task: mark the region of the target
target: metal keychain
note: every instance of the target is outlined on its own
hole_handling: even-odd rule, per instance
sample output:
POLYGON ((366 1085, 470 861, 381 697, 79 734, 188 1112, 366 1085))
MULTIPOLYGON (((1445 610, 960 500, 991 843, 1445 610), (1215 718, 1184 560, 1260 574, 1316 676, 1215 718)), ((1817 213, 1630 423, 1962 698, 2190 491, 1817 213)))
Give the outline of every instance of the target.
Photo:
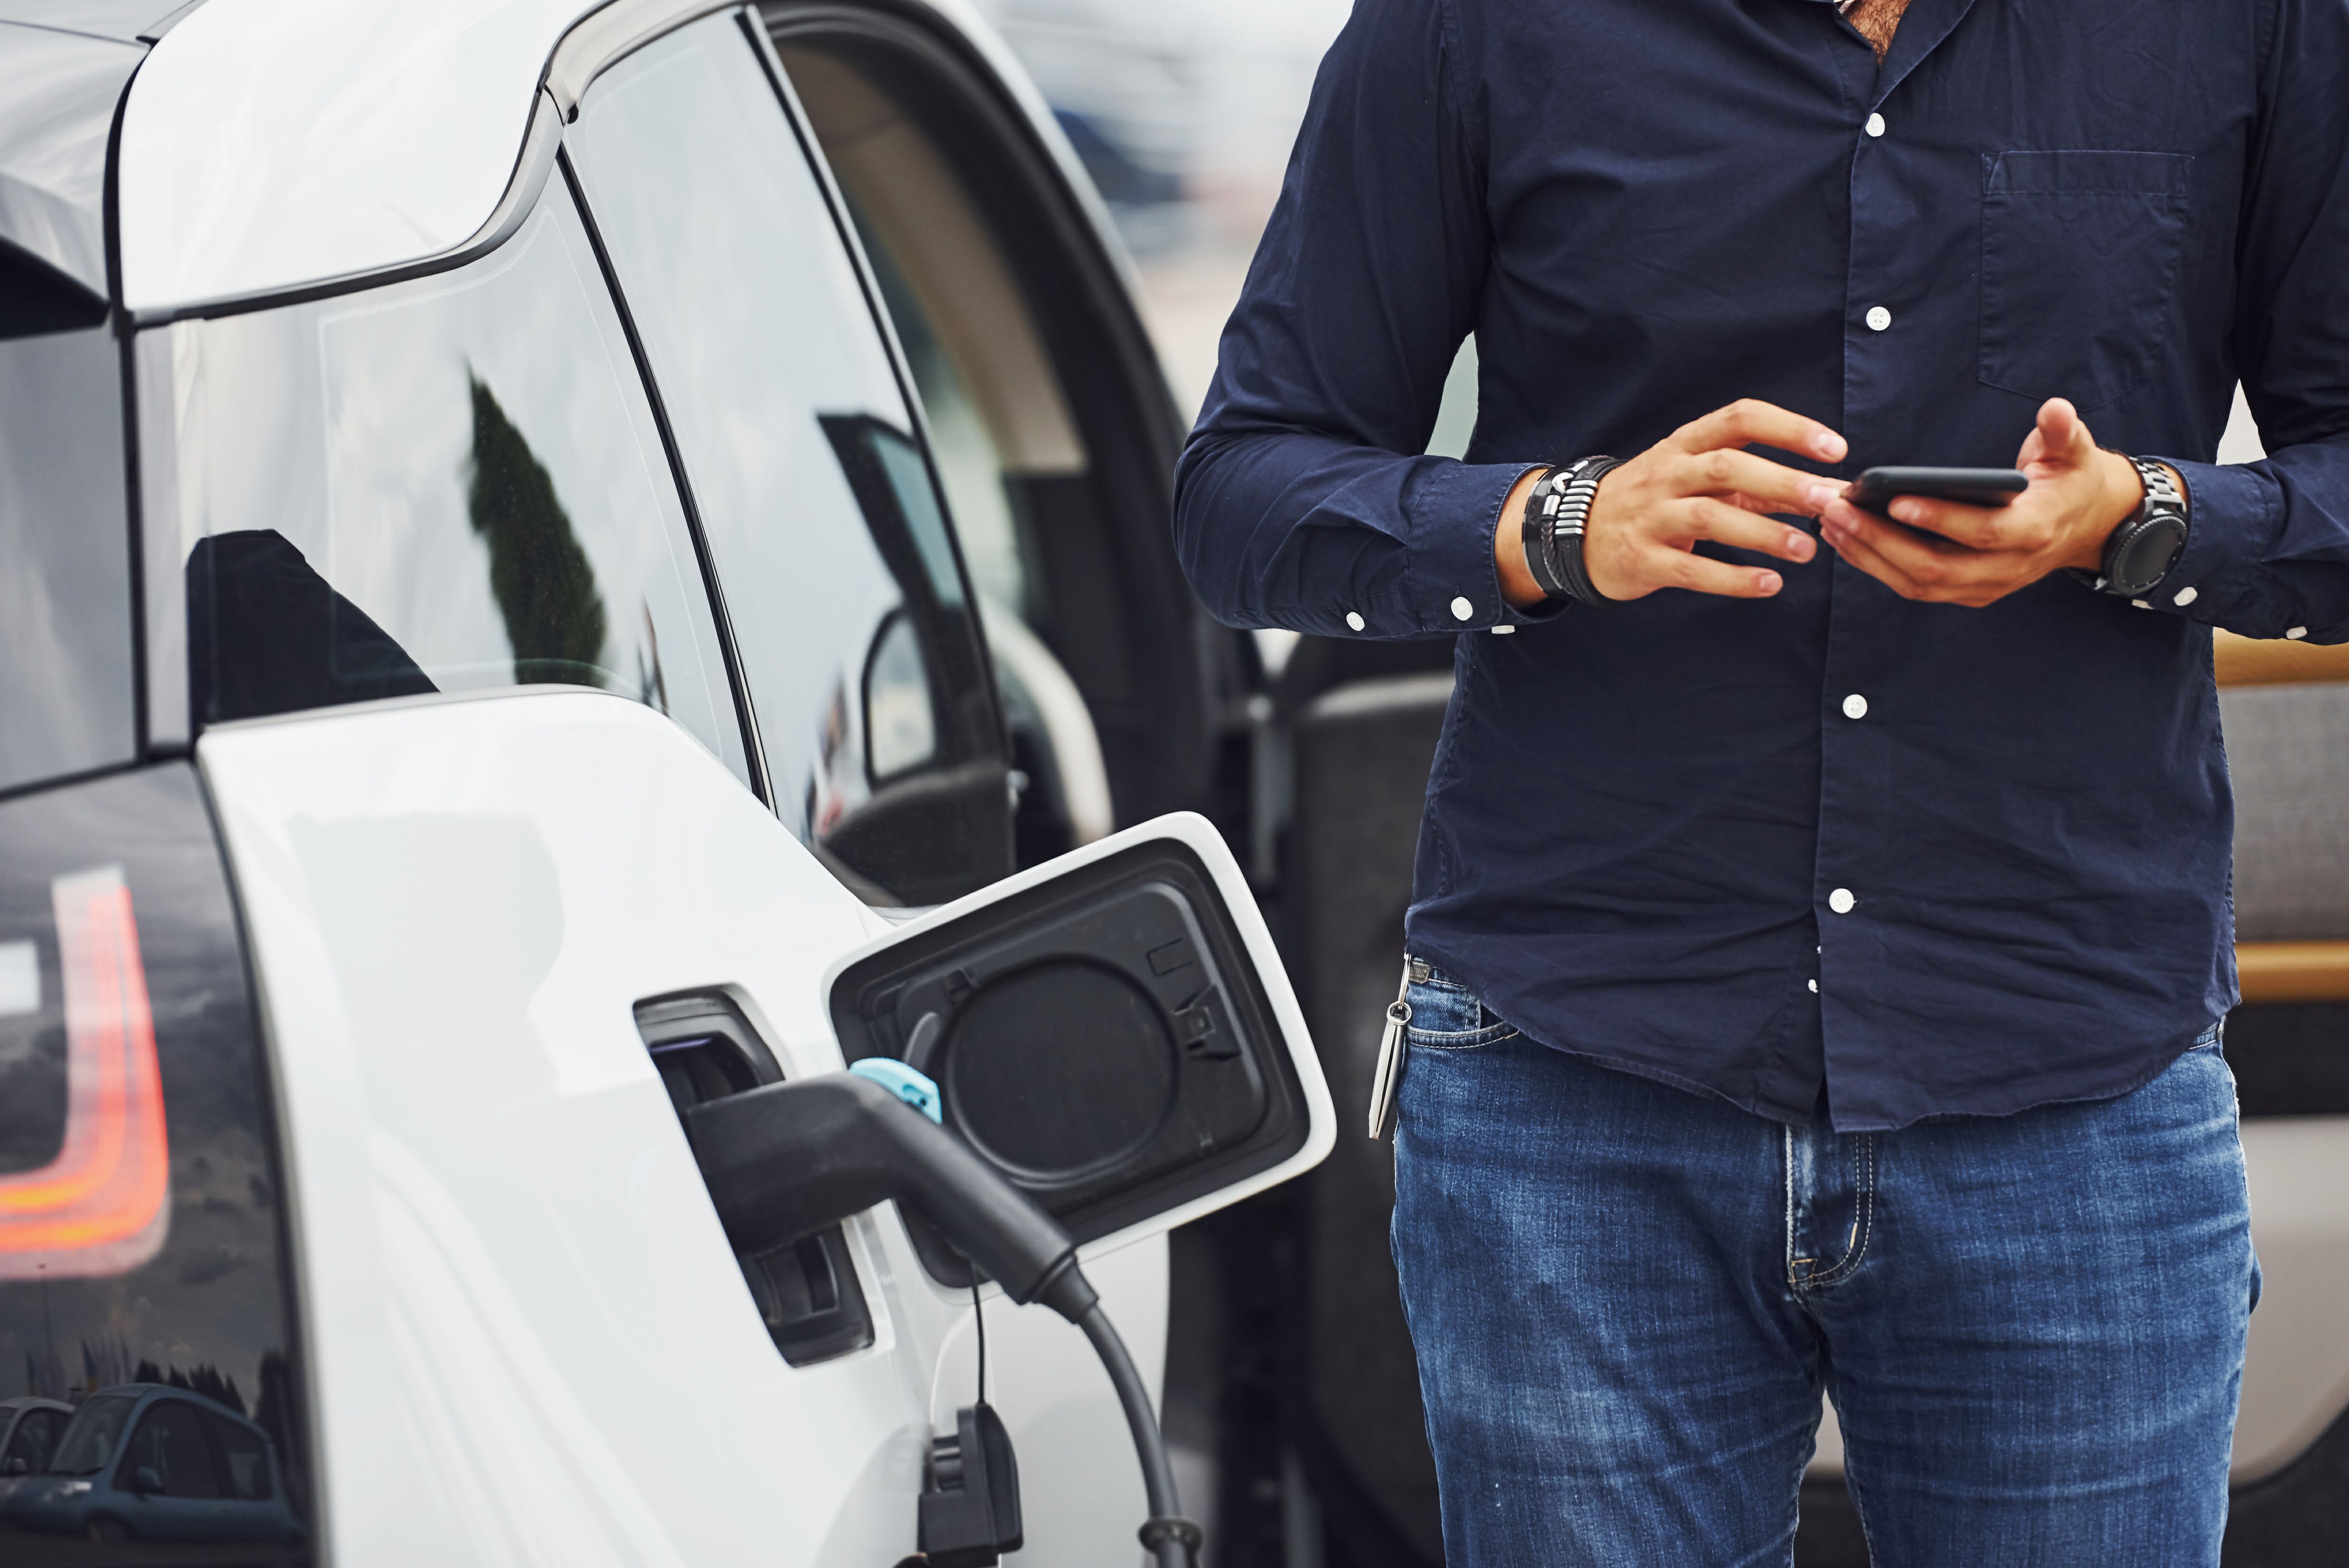
POLYGON ((1406 999, 1413 967, 1406 961, 1397 998, 1387 1009, 1371 1088, 1367 1131, 1371 1140, 1382 1141, 1391 1139, 1396 1120, 1399 1085, 1407 1054, 1403 1037, 1413 1012, 1406 999))

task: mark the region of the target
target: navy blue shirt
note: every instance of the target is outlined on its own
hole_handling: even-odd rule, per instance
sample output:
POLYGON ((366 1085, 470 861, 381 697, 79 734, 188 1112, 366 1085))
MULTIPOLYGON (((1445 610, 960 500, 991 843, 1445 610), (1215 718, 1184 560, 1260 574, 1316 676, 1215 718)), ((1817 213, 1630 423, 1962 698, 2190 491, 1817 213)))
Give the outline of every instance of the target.
POLYGON ((1886 60, 1822 0, 1361 0, 1321 69, 1280 201, 1222 343, 1220 370, 1178 470, 1177 546, 1194 585, 1221 620, 1342 637, 1457 636, 1456 685, 1429 785, 1407 940, 1532 1037, 1790 1121, 1809 1116, 1823 1088, 1840 1130, 2119 1094, 2153 1076, 2236 999, 2229 884, 2232 816, 2209 629, 2349 641, 2349 0, 1912 0, 1886 60), (1503 497, 1531 462, 1637 451, 1733 397, 1755 396, 1822 420, 1848 437, 1845 478, 1873 463, 2010 466, 2043 398, 2071 397, 2103 446, 2171 461, 2191 491, 2190 542, 2147 603, 2133 606, 2058 573, 1984 610, 1909 603, 1824 550, 1769 601, 1662 592, 1638 601, 1525 616, 1502 604, 1492 547, 1503 497), (1464 462, 1423 455, 1456 346, 1473 331, 1480 352, 1478 424, 1464 462), (2211 465, 2239 377, 2271 456, 2254 465, 2211 465))

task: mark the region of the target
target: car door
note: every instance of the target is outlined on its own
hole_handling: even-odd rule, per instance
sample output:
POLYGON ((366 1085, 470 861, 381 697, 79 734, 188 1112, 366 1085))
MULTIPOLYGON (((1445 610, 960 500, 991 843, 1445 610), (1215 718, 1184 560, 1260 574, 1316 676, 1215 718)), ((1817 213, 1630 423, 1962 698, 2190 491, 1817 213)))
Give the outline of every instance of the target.
POLYGON ((987 70, 989 41, 952 34, 916 7, 769 4, 759 11, 806 120, 910 385, 982 614, 1023 791, 1016 831, 1021 864, 1171 809, 1200 810, 1245 847, 1249 646, 1199 610, 1174 557, 1169 514, 1172 464, 1185 429, 1138 315, 1105 219, 1066 147, 1045 139, 1050 114, 1030 88, 987 70))

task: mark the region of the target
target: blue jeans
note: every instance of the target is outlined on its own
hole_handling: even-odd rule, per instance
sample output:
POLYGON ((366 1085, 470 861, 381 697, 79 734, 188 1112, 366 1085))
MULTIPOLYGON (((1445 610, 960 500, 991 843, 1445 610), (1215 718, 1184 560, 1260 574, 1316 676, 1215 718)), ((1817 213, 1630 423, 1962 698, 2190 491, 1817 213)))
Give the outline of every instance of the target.
POLYGON ((1524 1038, 1439 971, 1415 985, 1397 1140, 1392 1242, 1436 1458, 1449 1567, 1787 1563, 1823 1387, 1834 1399, 1847 1444, 1847 1477, 1878 1563, 2172 1568, 2217 1563, 2247 1317, 2258 1293, 2232 1080, 2213 1030, 2146 1086, 2117 1099, 1858 1135, 1773 1122, 1695 1094, 1591 1064, 1524 1038))

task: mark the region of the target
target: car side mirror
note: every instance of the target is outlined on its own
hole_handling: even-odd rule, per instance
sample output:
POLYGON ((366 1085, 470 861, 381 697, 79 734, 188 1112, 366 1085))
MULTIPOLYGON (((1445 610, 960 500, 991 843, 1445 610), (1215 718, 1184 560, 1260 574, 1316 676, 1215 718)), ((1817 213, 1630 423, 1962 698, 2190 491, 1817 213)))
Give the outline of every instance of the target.
POLYGON ((151 1466, 140 1466, 133 1472, 131 1491, 141 1496, 162 1492, 164 1489, 162 1480, 158 1471, 151 1466))
MULTIPOLYGON (((1304 1020, 1253 895, 1221 835, 1204 817, 1180 812, 1119 832, 931 912, 843 959, 827 977, 828 1006, 845 1058, 896 1057, 937 1082, 944 1125, 1055 1218, 1090 1254, 1135 1236, 1161 1232, 1284 1180, 1320 1161, 1335 1140, 1331 1102, 1304 1020)), ((968 1266, 932 1227, 909 1214, 909 1227, 927 1271, 943 1284, 965 1283, 968 1266)))

